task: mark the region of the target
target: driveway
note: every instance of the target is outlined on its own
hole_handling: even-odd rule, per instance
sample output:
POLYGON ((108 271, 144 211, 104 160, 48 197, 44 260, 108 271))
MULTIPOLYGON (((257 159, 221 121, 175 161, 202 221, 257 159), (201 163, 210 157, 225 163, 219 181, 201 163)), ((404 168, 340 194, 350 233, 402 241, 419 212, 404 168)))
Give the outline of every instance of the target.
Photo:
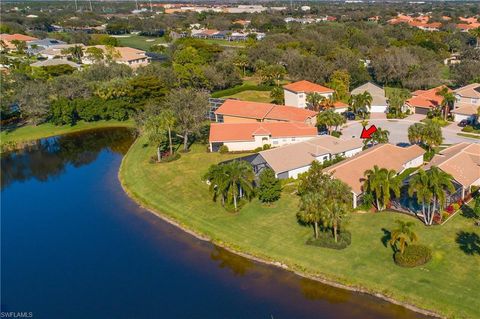
MULTIPOLYGON (((389 140, 391 144, 405 143, 409 143, 408 136, 408 127, 420 120, 415 117, 409 117, 405 119, 393 119, 389 120, 385 119, 369 119, 369 125, 374 125, 378 128, 387 129, 390 133, 389 140)), ((453 144, 463 142, 480 143, 480 139, 469 138, 460 136, 457 135, 458 130, 448 126, 442 129, 442 133, 444 138, 444 144, 453 144)), ((342 137, 347 138, 357 138, 361 135, 362 128, 361 123, 354 121, 349 121, 342 129, 342 137)))

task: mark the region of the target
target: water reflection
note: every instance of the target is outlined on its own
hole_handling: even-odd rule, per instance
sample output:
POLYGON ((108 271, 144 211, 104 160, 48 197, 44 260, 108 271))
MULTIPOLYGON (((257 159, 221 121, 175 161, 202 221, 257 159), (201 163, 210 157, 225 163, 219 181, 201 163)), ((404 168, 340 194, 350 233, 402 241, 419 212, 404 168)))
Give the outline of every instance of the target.
POLYGON ((248 259, 232 253, 224 249, 214 245, 214 249, 210 255, 211 259, 218 262, 218 266, 221 268, 229 268, 235 276, 244 276, 248 270, 254 267, 254 265, 252 261, 248 259))
POLYGON ((110 128, 80 133, 76 133, 67 135, 40 140, 33 143, 20 150, 2 154, 1 159, 1 188, 4 188, 14 181, 18 181, 23 182, 33 178, 41 182, 45 182, 52 178, 63 174, 66 166, 71 165, 77 168, 95 161, 101 150, 105 149, 123 155, 127 152, 129 147, 133 141, 134 137, 132 130, 123 128, 110 128))

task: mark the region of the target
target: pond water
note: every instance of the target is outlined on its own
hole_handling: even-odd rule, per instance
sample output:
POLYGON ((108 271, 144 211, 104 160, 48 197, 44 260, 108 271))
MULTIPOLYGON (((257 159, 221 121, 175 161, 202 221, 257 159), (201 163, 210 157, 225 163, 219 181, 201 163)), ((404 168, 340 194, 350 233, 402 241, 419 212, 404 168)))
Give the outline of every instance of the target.
POLYGON ((87 132, 43 140, 26 149, 1 156, 1 312, 31 312, 34 318, 281 318, 417 318, 421 316, 404 308, 367 295, 342 290, 299 277, 289 272, 245 259, 213 245, 190 236, 140 208, 125 195, 117 179, 118 166, 133 140, 133 134, 127 129, 107 129, 87 132))

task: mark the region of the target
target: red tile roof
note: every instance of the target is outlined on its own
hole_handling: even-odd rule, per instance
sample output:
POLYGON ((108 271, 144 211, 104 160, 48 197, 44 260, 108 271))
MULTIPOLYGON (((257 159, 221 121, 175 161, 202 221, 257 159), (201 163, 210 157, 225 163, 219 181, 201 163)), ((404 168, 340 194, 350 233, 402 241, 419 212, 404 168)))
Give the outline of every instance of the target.
POLYGON ((37 38, 21 34, 1 34, 0 36, 0 40, 5 41, 10 41, 8 42, 15 40, 28 42, 26 41, 33 41, 38 40, 37 38))
POLYGON ((280 122, 260 122, 256 123, 211 123, 209 141, 212 142, 254 141, 254 135, 268 135, 273 138, 286 137, 306 137, 310 136, 314 137, 317 136, 317 128, 298 123, 280 122))
POLYGON ((282 86, 286 89, 290 91, 300 93, 300 92, 305 93, 334 93, 334 90, 321 85, 304 80, 300 81, 298 81, 282 86))
POLYGON ((335 103, 333 104, 335 108, 345 108, 349 106, 349 105, 345 103, 340 101, 335 101, 337 102, 333 102, 335 103))
MULTIPOLYGON (((444 98, 436 94, 440 90, 445 86, 440 86, 429 90, 419 90, 412 92, 412 97, 405 102, 412 107, 430 108, 434 108, 439 106, 444 98)), ((453 92, 453 91, 449 89, 449 92, 453 92)))
POLYGON ((215 112, 215 114, 227 115, 240 117, 251 118, 261 120, 268 119, 295 122, 305 122, 307 119, 315 117, 317 113, 313 111, 289 106, 281 106, 273 104, 235 100, 226 100, 215 112))

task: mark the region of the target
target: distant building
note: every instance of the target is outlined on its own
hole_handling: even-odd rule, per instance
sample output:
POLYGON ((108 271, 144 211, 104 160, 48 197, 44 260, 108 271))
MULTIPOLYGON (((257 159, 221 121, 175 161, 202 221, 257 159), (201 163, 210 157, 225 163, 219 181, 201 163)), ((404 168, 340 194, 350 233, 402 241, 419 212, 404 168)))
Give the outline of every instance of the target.
MULTIPOLYGON (((116 63, 125 64, 129 66, 134 69, 139 67, 148 65, 150 62, 150 58, 147 56, 145 51, 132 48, 128 47, 113 47, 114 54, 113 59, 116 63)), ((86 53, 82 59, 82 63, 87 64, 92 64, 96 62, 86 53)), ((86 52, 90 47, 94 47, 98 48, 102 50, 104 54, 109 54, 109 50, 106 46, 102 45, 93 46, 85 47, 86 52)))
POLYGON ((351 94, 354 95, 360 94, 365 92, 369 92, 372 97, 372 102, 370 112, 375 113, 386 113, 388 108, 387 97, 386 99, 385 90, 381 87, 376 85, 371 82, 368 82, 352 90, 351 94))
POLYGON ((16 49, 14 42, 17 41, 24 42, 28 44, 29 42, 38 40, 37 38, 21 34, 0 34, 0 47, 3 51, 5 49, 9 49, 11 50, 16 49))
POLYGON ((47 59, 49 60, 44 60, 35 62, 29 65, 32 67, 44 67, 62 65, 68 65, 74 68, 79 69, 81 66, 78 64, 68 60, 64 59, 47 59))
POLYGON ((28 47, 27 52, 28 53, 32 55, 37 54, 41 51, 50 47, 58 45, 62 45, 66 44, 66 42, 59 40, 51 38, 44 38, 46 39, 36 40, 28 42, 27 47, 28 47))
POLYGON ((300 108, 307 108, 307 95, 310 93, 317 93, 327 98, 333 98, 334 90, 321 85, 304 80, 296 82, 292 83, 283 86, 284 90, 285 102, 286 105, 293 106, 300 108))
POLYGON ((456 99, 454 105, 454 109, 450 112, 454 115, 454 119, 457 123, 463 120, 475 121, 478 120, 477 116, 477 112, 480 106, 480 83, 473 83, 457 89, 454 92, 456 99))
POLYGON ((66 58, 70 55, 65 53, 66 50, 72 47, 78 46, 82 47, 86 47, 83 44, 79 43, 77 44, 62 44, 52 45, 47 48, 37 52, 37 54, 43 57, 49 59, 62 58, 66 58))

